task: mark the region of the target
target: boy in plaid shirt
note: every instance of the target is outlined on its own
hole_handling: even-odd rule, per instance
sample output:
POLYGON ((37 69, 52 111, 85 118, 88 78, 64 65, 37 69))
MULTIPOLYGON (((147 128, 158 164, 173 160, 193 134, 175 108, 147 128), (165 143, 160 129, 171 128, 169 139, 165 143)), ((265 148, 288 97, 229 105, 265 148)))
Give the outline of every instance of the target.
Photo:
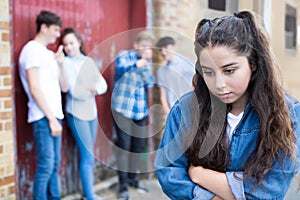
POLYGON ((127 51, 121 51, 118 55, 116 61, 116 72, 114 89, 112 95, 112 111, 117 133, 117 146, 120 148, 117 154, 118 173, 120 186, 118 194, 118 199, 123 199, 127 200, 129 198, 128 189, 129 185, 142 192, 147 192, 148 190, 138 182, 136 173, 139 166, 139 159, 140 155, 135 153, 143 153, 147 139, 147 131, 148 103, 147 90, 153 87, 155 82, 152 70, 151 60, 152 58, 152 50, 154 38, 148 31, 142 31, 137 36, 133 45, 134 49, 127 51))

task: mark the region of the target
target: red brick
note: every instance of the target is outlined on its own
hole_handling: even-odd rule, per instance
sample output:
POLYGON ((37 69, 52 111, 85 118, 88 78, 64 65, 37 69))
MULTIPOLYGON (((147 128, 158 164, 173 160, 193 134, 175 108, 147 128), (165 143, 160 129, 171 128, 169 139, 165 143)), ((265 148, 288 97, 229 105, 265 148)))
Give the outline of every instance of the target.
POLYGON ((5 30, 9 30, 9 22, 1 21, 0 22, 0 29, 5 30))
POLYGON ((155 2, 154 3, 154 8, 159 8, 163 7, 166 3, 162 1, 157 1, 155 2))
POLYGON ((2 41, 6 42, 9 41, 9 34, 7 33, 2 33, 2 41))
POLYGON ((12 117, 12 112, 0 112, 0 119, 4 120, 9 119, 13 118, 12 117))
POLYGON ((5 167, 4 166, 0 166, 0 176, 1 178, 4 177, 5 171, 5 167))
POLYGON ((8 189, 8 195, 11 195, 15 193, 15 186, 10 186, 8 189))
POLYGON ((0 180, 0 186, 7 185, 13 183, 14 183, 14 175, 6 177, 5 177, 1 179, 0 180))
POLYGON ((5 100, 4 103, 4 108, 7 109, 8 108, 12 108, 12 100, 5 100))
POLYGON ((4 197, 2 198, 6 197, 6 189, 4 188, 0 188, 0 197, 4 197))
POLYGON ((0 67, 0 75, 11 75, 11 68, 9 67, 0 67))
POLYGON ((12 130, 12 123, 10 122, 6 122, 5 125, 5 131, 9 131, 12 130))
POLYGON ((0 90, 0 98, 3 97, 11 97, 12 93, 11 89, 3 89, 5 90, 0 90))
POLYGON ((11 77, 6 77, 8 78, 4 78, 4 86, 11 86, 12 84, 12 82, 11 77))

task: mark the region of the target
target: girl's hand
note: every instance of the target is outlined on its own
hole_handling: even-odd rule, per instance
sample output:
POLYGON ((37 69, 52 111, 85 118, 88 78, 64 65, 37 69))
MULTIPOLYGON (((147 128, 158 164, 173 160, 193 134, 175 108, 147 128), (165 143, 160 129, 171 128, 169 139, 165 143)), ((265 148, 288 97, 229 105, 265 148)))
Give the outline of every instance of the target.
POLYGON ((59 66, 62 67, 65 56, 63 50, 63 45, 60 45, 56 53, 55 54, 56 59, 59 66))

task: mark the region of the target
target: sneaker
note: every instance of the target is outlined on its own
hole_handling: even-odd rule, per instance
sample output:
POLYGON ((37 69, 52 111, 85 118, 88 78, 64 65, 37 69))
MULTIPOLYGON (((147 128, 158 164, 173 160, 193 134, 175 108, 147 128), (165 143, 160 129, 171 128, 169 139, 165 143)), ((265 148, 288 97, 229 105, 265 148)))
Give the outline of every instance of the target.
POLYGON ((145 187, 147 186, 145 186, 141 183, 139 182, 134 183, 136 184, 132 184, 132 183, 128 185, 131 186, 133 188, 137 190, 137 192, 141 193, 142 194, 149 192, 148 188, 145 187))
POLYGON ((128 200, 129 198, 129 194, 127 189, 120 189, 118 193, 118 200, 128 200))

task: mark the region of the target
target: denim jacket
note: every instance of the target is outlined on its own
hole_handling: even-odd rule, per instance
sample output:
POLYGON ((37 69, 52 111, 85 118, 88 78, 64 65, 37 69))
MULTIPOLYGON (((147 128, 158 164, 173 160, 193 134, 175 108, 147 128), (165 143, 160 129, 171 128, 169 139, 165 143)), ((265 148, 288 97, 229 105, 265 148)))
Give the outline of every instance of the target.
MULTIPOLYGON (((243 117, 233 134, 230 146, 230 161, 226 171, 226 176, 230 187, 235 199, 283 199, 295 174, 299 171, 300 152, 296 151, 297 163, 288 158, 284 160, 283 165, 276 160, 263 182, 264 186, 259 185, 253 190, 254 179, 242 180, 245 162, 249 155, 255 148, 259 132, 259 122, 258 115, 252 106, 249 100, 244 111, 243 117), (240 178, 237 179, 234 173, 240 178)), ((183 200, 187 199, 202 200, 212 199, 215 195, 211 192, 197 185, 191 181, 188 175, 188 171, 189 163, 184 153, 187 148, 183 146, 183 141, 186 137, 186 134, 190 132, 191 127, 190 102, 195 99, 195 95, 191 92, 181 98, 173 107, 170 112, 167 120, 164 134, 155 158, 155 168, 158 179, 165 194, 173 200, 183 200)), ((297 100, 287 95, 286 100, 294 126, 297 137, 300 135, 300 126, 299 122, 300 116, 300 105, 297 100)), ((297 150, 300 146, 300 140, 297 140, 297 150)))

